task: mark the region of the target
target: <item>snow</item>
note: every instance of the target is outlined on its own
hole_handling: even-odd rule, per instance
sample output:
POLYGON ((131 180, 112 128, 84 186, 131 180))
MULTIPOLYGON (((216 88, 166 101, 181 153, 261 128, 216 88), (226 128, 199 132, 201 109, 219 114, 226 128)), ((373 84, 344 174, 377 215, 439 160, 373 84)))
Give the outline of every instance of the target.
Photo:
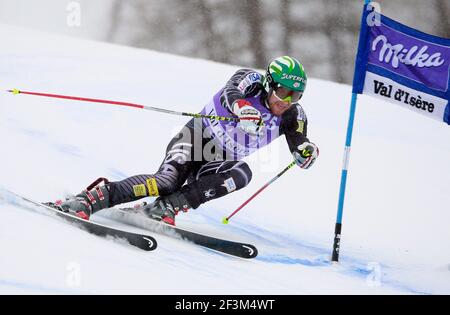
MULTIPOLYGON (((344 214, 341 262, 335 266, 329 263, 332 244, 351 87, 312 78, 302 102, 309 119, 309 138, 320 147, 320 156, 314 167, 307 171, 296 168, 289 171, 249 204, 226 225, 221 224, 222 218, 229 214, 292 160, 283 138, 247 159, 253 171, 253 180, 247 188, 177 217, 178 226, 254 244, 259 249, 259 256, 252 260, 237 259, 157 234, 159 246, 154 252, 144 252, 126 245, 94 236, 53 218, 37 213, 35 209, 16 206, 0 191, 0 293, 7 294, 314 294, 450 294, 450 193, 448 184, 450 179, 450 129, 445 125, 373 98, 359 95, 344 214)), ((8 189, 42 201, 55 200, 67 194, 79 192, 100 175, 118 181, 127 176, 154 172, 162 160, 167 143, 188 119, 135 109, 6 93, 7 88, 126 101, 197 113, 238 67, 200 60, 43 33, 1 24, 0 35, 3 41, 0 57, 0 139, 2 146, 0 161, 0 190, 8 189)), ((116 224, 101 214, 91 217, 95 221, 116 224)))

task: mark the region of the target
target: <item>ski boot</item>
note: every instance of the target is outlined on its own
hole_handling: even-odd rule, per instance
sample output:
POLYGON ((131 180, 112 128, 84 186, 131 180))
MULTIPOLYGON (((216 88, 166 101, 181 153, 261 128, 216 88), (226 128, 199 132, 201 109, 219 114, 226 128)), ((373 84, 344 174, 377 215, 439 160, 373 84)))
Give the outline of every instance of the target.
POLYGON ((191 207, 182 192, 176 192, 172 194, 167 196, 160 196, 152 203, 144 206, 143 211, 147 216, 154 220, 161 221, 167 224, 175 226, 175 217, 180 211, 187 212, 191 207))
MULTIPOLYGON (((96 186, 92 190, 92 184, 88 188, 75 196, 69 197, 64 201, 60 200, 53 202, 45 203, 45 205, 52 207, 63 212, 65 212, 83 219, 88 221, 92 214, 102 209, 109 207, 109 191, 107 185, 101 186, 96 186)), ((93 183, 97 183, 97 181, 93 183)))

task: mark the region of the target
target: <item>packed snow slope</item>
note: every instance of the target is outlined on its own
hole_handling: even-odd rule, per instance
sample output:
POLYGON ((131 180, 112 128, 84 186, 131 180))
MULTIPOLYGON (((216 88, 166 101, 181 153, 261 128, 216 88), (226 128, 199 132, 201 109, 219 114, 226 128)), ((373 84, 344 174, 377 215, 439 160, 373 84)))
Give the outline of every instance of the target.
MULTIPOLYGON (((376 99, 360 96, 357 109, 344 215, 341 260, 339 265, 329 265, 333 237, 351 86, 311 79, 302 102, 309 119, 309 138, 320 147, 320 157, 311 170, 292 169, 254 200, 225 226, 220 221, 290 162, 291 157, 283 137, 247 160, 253 171, 253 180, 247 188, 177 217, 178 226, 230 239, 253 243, 259 250, 259 257, 250 261, 220 254, 180 241, 156 235, 160 245, 155 252, 143 252, 115 241, 96 237, 56 219, 40 214, 35 207, 18 207, 4 190, 11 190, 41 201, 54 200, 80 191, 100 175, 114 181, 133 175, 154 173, 162 160, 167 143, 188 119, 183 117, 122 107, 10 94, 4 90, 15 88, 26 90, 125 101, 189 112, 198 112, 239 67, 154 52, 58 36, 2 25, 0 29, 0 136, 2 151, 0 158, 0 293, 45 293, 234 294, 308 294, 312 293, 401 294, 450 294, 450 127, 376 99)), ((114 224, 105 213, 98 213, 91 220, 114 224)))

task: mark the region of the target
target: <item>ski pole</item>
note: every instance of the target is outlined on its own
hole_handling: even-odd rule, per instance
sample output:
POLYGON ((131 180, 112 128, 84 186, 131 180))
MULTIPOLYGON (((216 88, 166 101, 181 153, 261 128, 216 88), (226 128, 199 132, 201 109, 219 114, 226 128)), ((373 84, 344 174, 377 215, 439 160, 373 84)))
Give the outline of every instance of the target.
POLYGON ((296 163, 297 162, 293 161, 284 169, 267 183, 263 186, 247 200, 241 205, 232 213, 227 217, 223 218, 222 223, 224 224, 228 224, 231 217, 232 217, 238 212, 253 199, 266 188, 274 182, 279 178, 286 172, 296 164, 296 163))
POLYGON ((61 95, 35 92, 23 91, 16 89, 6 91, 12 93, 15 95, 19 94, 23 94, 39 96, 45 97, 65 99, 81 101, 108 104, 115 105, 124 106, 142 109, 160 112, 170 114, 184 116, 188 116, 196 118, 203 118, 219 120, 226 121, 239 121, 239 118, 229 117, 225 117, 213 115, 208 115, 197 113, 192 113, 176 111, 160 108, 148 106, 132 103, 108 100, 100 99, 88 98, 73 96, 61 95))

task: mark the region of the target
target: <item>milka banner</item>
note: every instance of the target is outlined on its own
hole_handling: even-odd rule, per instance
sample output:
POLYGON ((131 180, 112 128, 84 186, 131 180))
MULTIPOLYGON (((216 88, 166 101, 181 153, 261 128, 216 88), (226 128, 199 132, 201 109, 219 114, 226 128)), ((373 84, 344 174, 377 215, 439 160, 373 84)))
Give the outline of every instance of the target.
POLYGON ((442 38, 426 34, 401 24, 380 14, 376 14, 370 4, 364 7, 364 11, 356 63, 355 75, 353 85, 353 92, 359 94, 368 94, 410 109, 434 119, 450 124, 450 39, 442 38))

